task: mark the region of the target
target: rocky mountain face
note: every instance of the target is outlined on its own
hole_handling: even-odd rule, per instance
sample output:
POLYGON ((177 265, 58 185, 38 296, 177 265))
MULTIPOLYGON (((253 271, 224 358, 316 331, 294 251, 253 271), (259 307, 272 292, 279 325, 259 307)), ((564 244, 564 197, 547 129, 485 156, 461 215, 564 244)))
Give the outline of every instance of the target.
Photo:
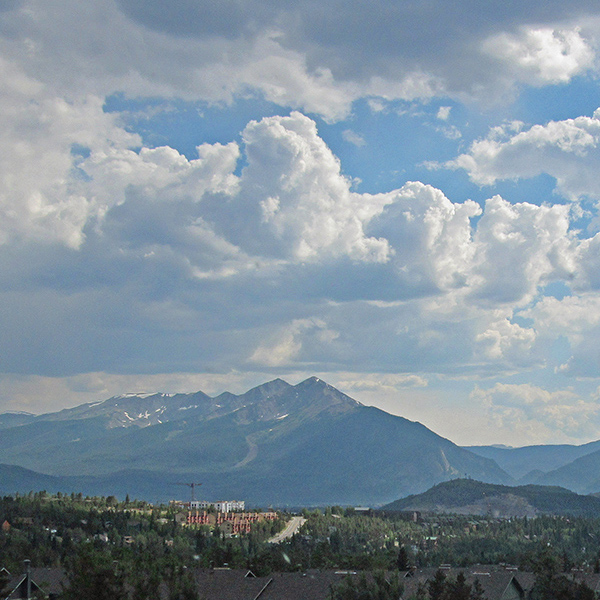
MULTIPOLYGON (((442 481, 466 475, 484 481, 507 484, 513 481, 494 461, 463 449, 419 424, 361 404, 315 377, 292 386, 279 378, 240 395, 225 393, 213 398, 201 392, 190 394, 130 394, 58 412, 34 417, 29 415, 13 421, 0 414, 0 462, 57 478, 51 485, 82 486, 96 494, 101 493, 144 498, 153 501, 185 496, 178 482, 202 482, 202 495, 214 499, 229 497, 244 499, 251 504, 301 505, 334 504, 382 504, 404 495, 421 492, 442 481)), ((16 489, 6 489, 0 477, 0 492, 10 493, 16 489)), ((11 486, 17 485, 13 475, 11 486)))

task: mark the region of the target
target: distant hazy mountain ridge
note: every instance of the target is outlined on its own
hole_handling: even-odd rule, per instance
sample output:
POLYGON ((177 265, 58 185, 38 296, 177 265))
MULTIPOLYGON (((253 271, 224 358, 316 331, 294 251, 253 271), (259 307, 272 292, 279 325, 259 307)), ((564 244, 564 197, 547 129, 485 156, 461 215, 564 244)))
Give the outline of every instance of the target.
POLYGON ((548 445, 526 446, 519 448, 500 448, 489 446, 481 446, 469 447, 467 449, 482 456, 493 460, 520 483, 526 483, 564 487, 578 493, 587 494, 600 492, 600 441, 594 441, 580 446, 568 445, 548 445))

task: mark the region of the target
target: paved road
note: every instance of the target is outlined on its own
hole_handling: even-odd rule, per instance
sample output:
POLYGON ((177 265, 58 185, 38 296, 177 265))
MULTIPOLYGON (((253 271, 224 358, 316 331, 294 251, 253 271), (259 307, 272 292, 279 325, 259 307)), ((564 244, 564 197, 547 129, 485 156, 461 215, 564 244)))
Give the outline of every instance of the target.
POLYGON ((270 544, 271 543, 277 544, 293 536, 300 528, 306 521, 306 518, 295 516, 291 518, 284 530, 276 535, 272 538, 268 540, 270 544))

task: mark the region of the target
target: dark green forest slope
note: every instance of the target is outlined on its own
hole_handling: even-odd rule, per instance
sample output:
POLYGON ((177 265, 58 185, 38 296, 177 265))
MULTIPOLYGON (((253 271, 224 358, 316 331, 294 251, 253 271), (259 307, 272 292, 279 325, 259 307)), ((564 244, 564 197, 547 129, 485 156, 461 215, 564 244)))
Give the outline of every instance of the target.
POLYGON ((457 479, 438 484, 422 494, 409 496, 384 506, 381 510, 414 510, 447 513, 474 514, 500 516, 533 516, 543 514, 600 517, 600 498, 580 495, 561 487, 536 485, 512 486, 490 484, 468 479, 457 479))

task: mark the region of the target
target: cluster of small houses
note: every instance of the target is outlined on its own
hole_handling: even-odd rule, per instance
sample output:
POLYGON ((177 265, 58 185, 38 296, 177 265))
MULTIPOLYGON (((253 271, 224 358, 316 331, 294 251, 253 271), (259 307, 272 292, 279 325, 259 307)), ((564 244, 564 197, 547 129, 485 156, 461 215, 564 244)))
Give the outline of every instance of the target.
MULTIPOLYGON (((273 573, 267 576, 257 576, 250 570, 221 568, 207 569, 198 568, 194 573, 199 597, 208 600, 326 600, 332 587, 347 577, 360 577, 362 573, 351 571, 319 570, 273 573)), ((486 600, 528 600, 534 581, 533 573, 518 571, 515 567, 497 566, 478 566, 462 569, 454 569, 445 565, 441 567, 449 578, 455 578, 462 571, 468 583, 472 584, 478 579, 486 600)), ((37 569, 30 568, 27 560, 24 572, 10 577, 10 581, 0 595, 0 600, 12 600, 44 597, 50 600, 57 598, 68 583, 63 570, 54 568, 37 569)), ((399 600, 409 600, 417 595, 418 590, 427 589, 427 583, 436 575, 437 568, 425 568, 401 572, 404 590, 399 600)), ((585 582, 598 596, 600 591, 600 575, 575 571, 569 575, 576 580, 585 582)), ((169 591, 164 584, 158 590, 156 600, 169 598, 169 591)), ((5 575, 12 575, 4 570, 5 575)))

